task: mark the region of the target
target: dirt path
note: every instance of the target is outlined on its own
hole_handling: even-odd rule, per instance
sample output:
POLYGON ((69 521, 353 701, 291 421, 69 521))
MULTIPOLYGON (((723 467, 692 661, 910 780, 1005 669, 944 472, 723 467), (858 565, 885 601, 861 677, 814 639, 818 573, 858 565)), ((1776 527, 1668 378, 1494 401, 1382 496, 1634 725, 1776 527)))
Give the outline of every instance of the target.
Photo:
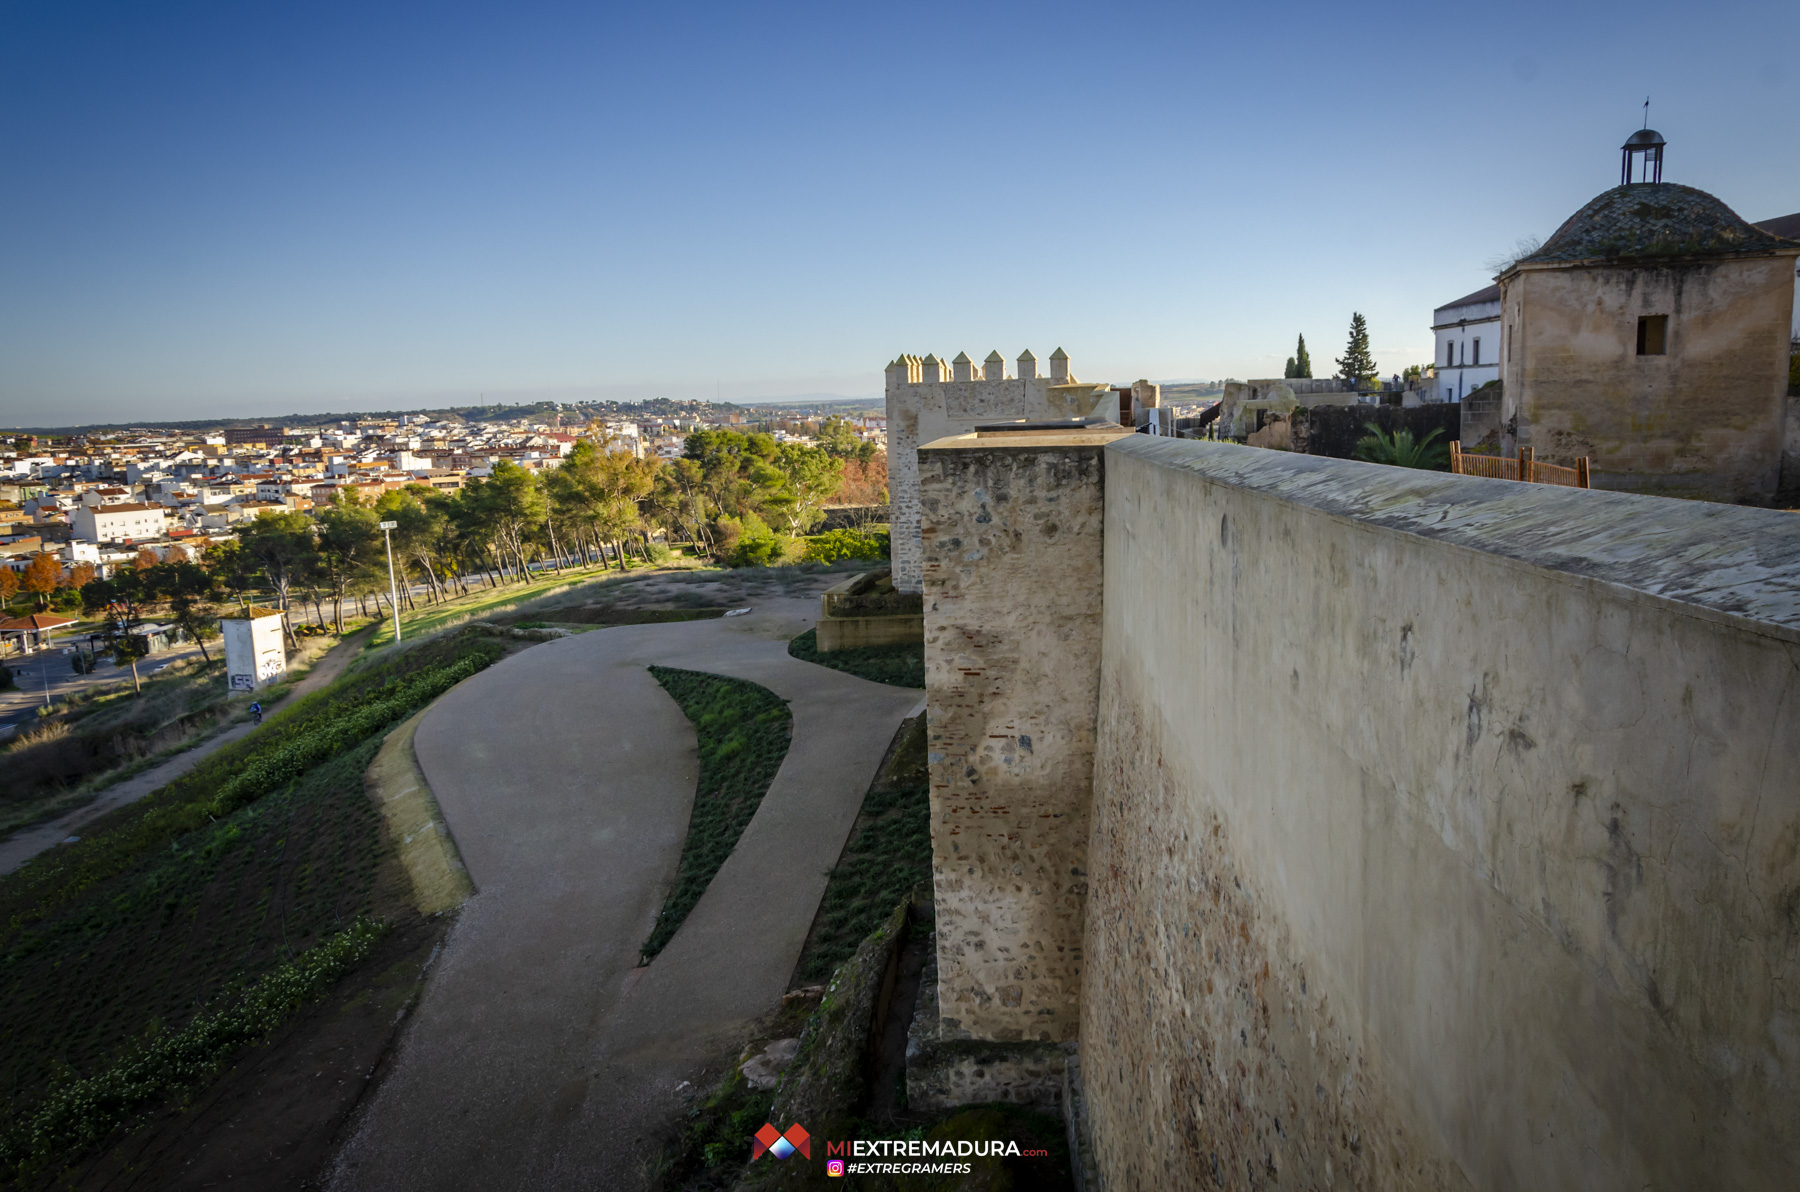
POLYGON ((607 629, 537 647, 495 666, 441 699, 418 728, 416 752, 478 890, 453 927, 394 1065, 333 1172, 334 1189, 641 1188, 660 1130, 679 1115, 678 1085, 696 1075, 719 1042, 774 1005, 784 990, 834 864, 889 740, 920 696, 790 659, 785 642, 812 624, 816 598, 767 601, 745 618, 607 629), (644 669, 653 662, 749 678, 790 701, 795 723, 790 751, 751 825, 673 941, 649 967, 633 967, 677 864, 698 776, 693 727, 644 669))
MULTIPOLYGON (((89 803, 52 820, 22 829, 0 843, 0 874, 11 873, 34 856, 80 832, 81 827, 123 805, 138 800, 190 770, 211 753, 252 731, 253 725, 245 723, 230 728, 156 766, 105 788, 89 803)), ((279 703, 269 706, 272 713, 334 680, 358 654, 365 630, 344 639, 330 649, 279 703)))

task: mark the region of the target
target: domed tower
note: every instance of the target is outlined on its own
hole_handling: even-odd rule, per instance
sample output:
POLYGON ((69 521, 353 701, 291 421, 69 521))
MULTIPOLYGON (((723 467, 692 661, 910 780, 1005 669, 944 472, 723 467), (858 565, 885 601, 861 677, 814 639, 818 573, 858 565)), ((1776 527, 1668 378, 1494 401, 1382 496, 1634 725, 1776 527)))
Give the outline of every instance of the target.
POLYGON ((1646 128, 1632 134, 1622 146, 1621 169, 1621 185, 1631 185, 1635 165, 1641 183, 1661 183, 1663 154, 1666 142, 1659 132, 1646 128))
POLYGON ((1646 127, 1624 142, 1620 185, 1599 195, 1570 217, 1538 251, 1513 263, 1500 275, 1504 453, 1531 447, 1537 459, 1566 465, 1587 456, 1595 486, 1727 501, 1769 502, 1780 487, 1789 334, 1795 298, 1794 272, 1800 244, 1754 227, 1710 193, 1661 180, 1664 138, 1646 127))

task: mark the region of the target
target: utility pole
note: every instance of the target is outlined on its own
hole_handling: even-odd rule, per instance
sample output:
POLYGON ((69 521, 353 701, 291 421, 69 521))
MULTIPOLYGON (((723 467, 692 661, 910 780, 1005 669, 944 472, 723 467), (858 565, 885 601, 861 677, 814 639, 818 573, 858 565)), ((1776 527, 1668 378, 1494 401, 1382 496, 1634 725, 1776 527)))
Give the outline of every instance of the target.
POLYGON ((393 620, 394 638, 397 644, 401 639, 401 629, 398 615, 397 592, 392 559, 391 538, 391 531, 397 527, 397 521, 380 521, 377 526, 384 532, 390 581, 390 606, 393 620))

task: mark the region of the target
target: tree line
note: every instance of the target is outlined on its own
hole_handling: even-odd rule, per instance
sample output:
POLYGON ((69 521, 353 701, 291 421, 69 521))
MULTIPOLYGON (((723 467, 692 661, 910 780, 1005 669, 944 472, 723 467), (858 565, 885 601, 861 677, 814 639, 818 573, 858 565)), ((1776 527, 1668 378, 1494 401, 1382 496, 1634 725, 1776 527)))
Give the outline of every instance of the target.
POLYGON ((504 460, 452 493, 413 483, 366 501, 348 487, 310 513, 264 511, 194 558, 177 545, 160 557, 148 548, 103 581, 87 563, 64 570, 51 554, 37 555, 22 579, 8 570, 0 575, 47 605, 53 597, 106 619, 116 640, 130 639, 154 607, 204 645, 222 602, 247 608, 260 593, 282 611, 291 645, 309 604, 314 622, 342 633, 347 608, 380 616, 387 610, 389 544, 401 607, 440 602, 478 587, 525 581, 540 569, 662 561, 672 541, 731 564, 779 561, 789 545, 823 521, 825 503, 836 497, 885 504, 886 458, 837 417, 823 425, 816 446, 778 442, 769 434, 704 429, 689 436, 679 460, 645 460, 591 439, 580 439, 560 465, 536 473, 504 460))

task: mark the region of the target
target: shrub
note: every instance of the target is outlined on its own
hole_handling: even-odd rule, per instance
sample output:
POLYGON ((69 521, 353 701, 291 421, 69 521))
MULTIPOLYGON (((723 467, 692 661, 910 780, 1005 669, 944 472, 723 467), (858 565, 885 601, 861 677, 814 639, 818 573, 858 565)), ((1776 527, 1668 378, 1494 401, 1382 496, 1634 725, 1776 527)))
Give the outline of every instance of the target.
POLYGON ((839 529, 826 532, 807 540, 801 560, 809 563, 832 564, 842 561, 859 559, 880 560, 888 558, 890 547, 889 536, 856 529, 839 529))
POLYGON ((1401 429, 1389 436, 1377 423, 1369 422, 1364 425, 1370 433, 1358 441, 1352 456, 1358 460, 1406 468, 1430 470, 1449 470, 1449 452, 1446 444, 1433 444, 1433 440, 1443 432, 1435 428, 1417 442, 1410 430, 1401 429))
POLYGON ((775 533, 753 511, 740 518, 725 517, 720 519, 720 556, 726 565, 734 568, 775 566, 789 561, 799 548, 795 540, 775 533))
POLYGON ((0 798, 13 797, 16 792, 33 792, 42 787, 69 783, 83 778, 93 769, 87 740, 73 735, 67 724, 59 720, 50 720, 19 731, 0 756, 4 758, 5 776, 0 782, 0 798))

